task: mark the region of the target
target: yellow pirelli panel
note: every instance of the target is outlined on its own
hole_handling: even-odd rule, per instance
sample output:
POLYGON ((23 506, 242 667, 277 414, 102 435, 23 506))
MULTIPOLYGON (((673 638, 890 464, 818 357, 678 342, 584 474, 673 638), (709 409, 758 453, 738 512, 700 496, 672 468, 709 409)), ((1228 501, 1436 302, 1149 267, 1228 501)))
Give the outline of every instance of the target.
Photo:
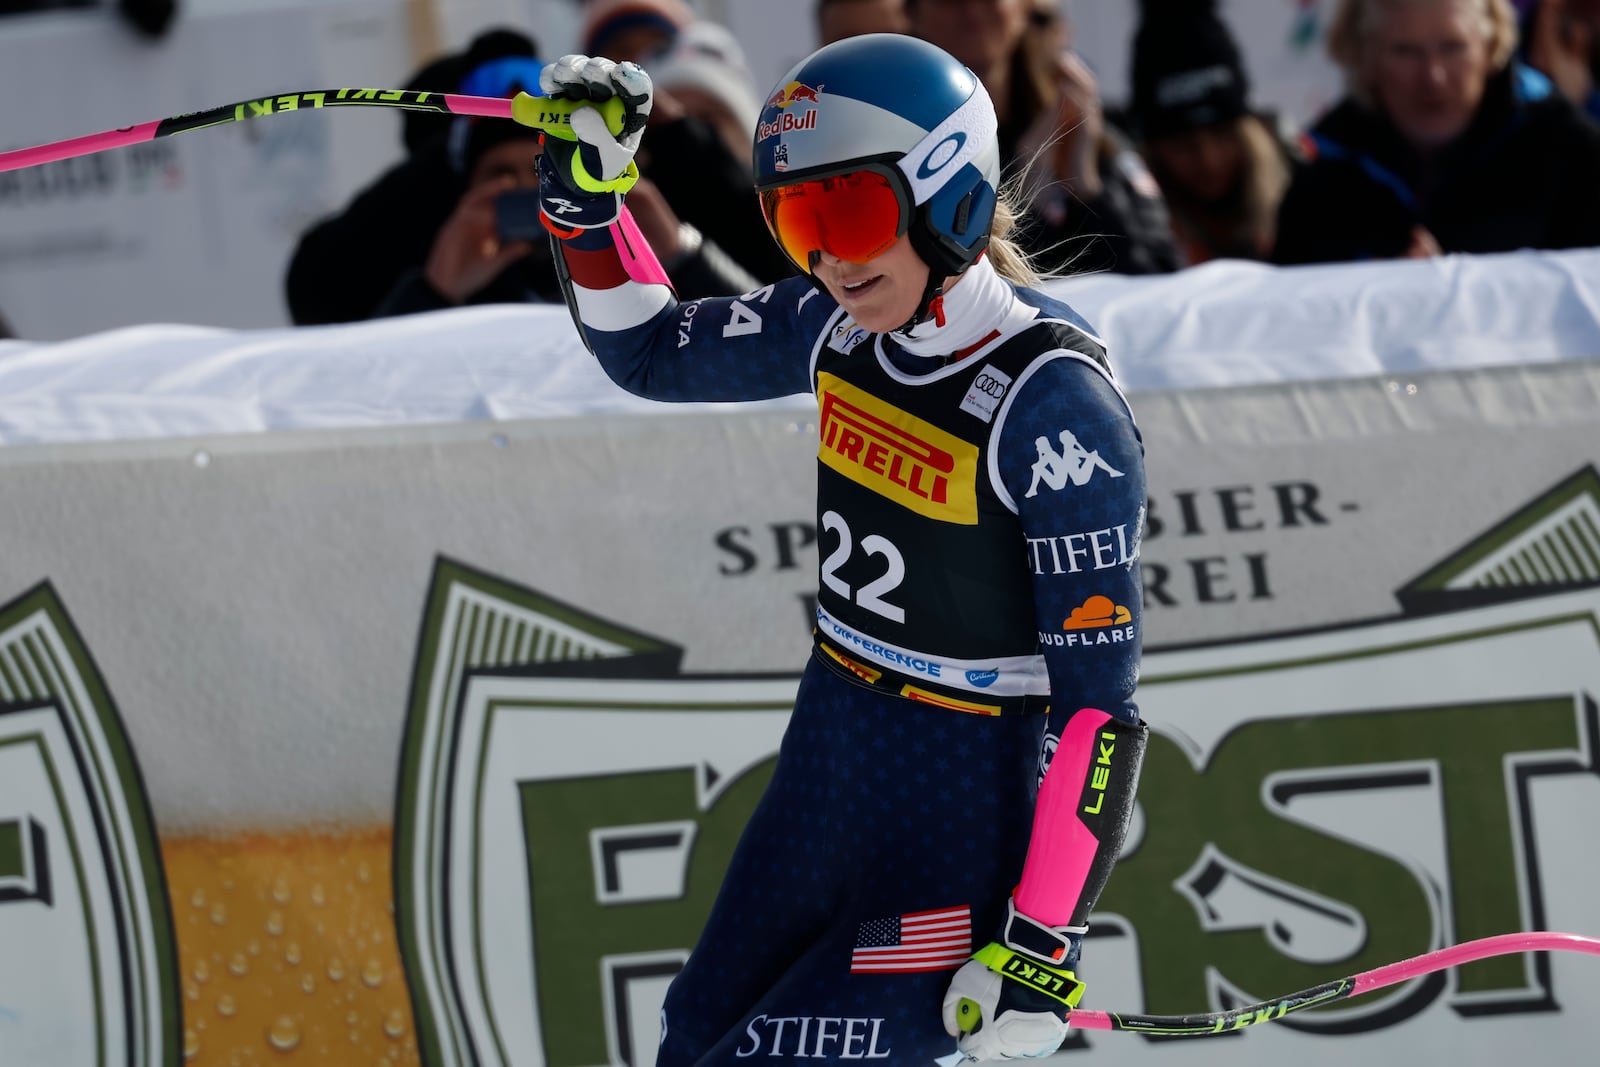
POLYGON ((979 447, 912 415, 826 372, 818 374, 818 396, 821 419, 819 453, 821 462, 843 476, 930 519, 962 525, 974 525, 978 522, 976 484, 979 447))

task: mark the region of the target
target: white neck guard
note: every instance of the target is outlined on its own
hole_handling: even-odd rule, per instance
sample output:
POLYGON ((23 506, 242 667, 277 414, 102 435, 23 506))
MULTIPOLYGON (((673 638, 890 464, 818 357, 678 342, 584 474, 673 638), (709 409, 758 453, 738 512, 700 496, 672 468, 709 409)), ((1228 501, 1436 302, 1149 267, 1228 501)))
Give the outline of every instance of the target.
POLYGON ((941 327, 932 317, 916 326, 909 334, 895 333, 891 337, 905 352, 918 356, 945 356, 974 345, 1000 326, 1018 302, 1012 287, 995 271, 987 256, 982 256, 942 295, 944 323, 941 327))

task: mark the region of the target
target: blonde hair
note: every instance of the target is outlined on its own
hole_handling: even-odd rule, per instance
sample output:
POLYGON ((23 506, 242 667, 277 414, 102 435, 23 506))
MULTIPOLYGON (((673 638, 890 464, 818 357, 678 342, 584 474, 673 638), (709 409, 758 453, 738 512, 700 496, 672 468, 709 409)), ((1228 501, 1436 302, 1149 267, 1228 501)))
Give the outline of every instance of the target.
POLYGON ((1368 75, 1370 38, 1387 13, 1399 8, 1436 5, 1447 2, 1467 5, 1476 15, 1488 46, 1491 69, 1498 71, 1509 63, 1516 48, 1518 33, 1516 15, 1509 0, 1341 0, 1330 20, 1326 40, 1327 53, 1344 71, 1348 91, 1358 99, 1370 103, 1372 98, 1368 75))
POLYGON ((1009 237, 1019 223, 1020 214, 1009 188, 1002 188, 999 192, 993 218, 987 254, 993 267, 1000 276, 1022 287, 1037 287, 1047 276, 1035 264, 1026 251, 1009 237))

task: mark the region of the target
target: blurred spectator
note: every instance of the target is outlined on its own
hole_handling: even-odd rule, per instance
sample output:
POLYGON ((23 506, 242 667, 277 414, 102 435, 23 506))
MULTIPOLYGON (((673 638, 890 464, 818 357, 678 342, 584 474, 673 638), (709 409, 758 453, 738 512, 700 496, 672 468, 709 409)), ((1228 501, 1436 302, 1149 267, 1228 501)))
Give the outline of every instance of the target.
POLYGON ((1600 134, 1544 76, 1512 60, 1517 28, 1508 0, 1341 0, 1329 27, 1328 50, 1346 72, 1347 97, 1312 128, 1315 157, 1294 180, 1281 206, 1275 259, 1286 263, 1600 246, 1600 134))
POLYGON ((671 49, 649 67, 656 91, 670 94, 686 115, 699 120, 714 128, 737 158, 749 156, 760 111, 759 95, 739 44, 730 31, 717 23, 702 21, 686 26, 671 49))
POLYGON ((997 109, 1002 162, 1009 181, 1019 181, 1028 212, 1015 236, 1042 269, 1051 272, 1113 271, 1134 274, 1171 271, 1180 265, 1161 192, 1128 138, 1104 119, 1098 86, 1086 63, 1058 44, 1071 38, 1056 9, 1027 0, 906 0, 912 33, 952 53, 982 80, 997 109))
MULTIPOLYGON (((117 8, 126 20, 146 36, 159 37, 168 30, 177 12, 177 0, 117 0, 117 8)), ((0 15, 15 14, 74 8, 103 7, 103 0, 0 0, 0 15)))
POLYGON ((0 314, 0 340, 10 339, 14 339, 16 335, 3 315, 4 314, 0 314))
POLYGON ((1166 199, 1179 249, 1187 265, 1218 258, 1266 260, 1272 255, 1279 204, 1303 155, 1297 140, 1282 133, 1276 118, 1251 111, 1248 80, 1237 43, 1215 11, 1215 0, 1143 0, 1142 20, 1133 41, 1131 115, 1142 151, 1166 199))
MULTIPOLYGON (((285 293, 292 321, 298 325, 359 321, 371 317, 403 275, 422 267, 430 253, 436 234, 453 212, 467 185, 460 151, 469 120, 420 112, 403 112, 402 135, 407 156, 359 193, 343 211, 317 224, 303 234, 291 256, 286 273, 285 293)), ((410 90, 508 96, 519 86, 536 86, 540 66, 533 40, 518 32, 498 28, 481 34, 463 51, 438 58, 418 71, 405 85, 410 90)))
MULTIPOLYGON (((547 235, 538 216, 537 198, 529 194, 538 187, 539 132, 507 120, 476 120, 462 149, 466 188, 435 237, 424 266, 407 272, 379 305, 375 318, 472 304, 563 301, 547 235)), ((757 282, 676 218, 649 181, 642 178, 629 199, 630 210, 683 300, 745 292, 757 288, 757 282)))
POLYGON ((1519 7, 1523 9, 1522 25, 1523 57, 1530 65, 1551 79, 1561 92, 1592 119, 1600 123, 1600 0, 1523 0, 1519 7))
POLYGON ((694 13, 683 0, 586 0, 582 33, 582 54, 636 62, 650 69, 650 60, 658 57, 672 46, 680 32, 694 20, 694 13))
POLYGON ((862 34, 881 32, 904 33, 910 29, 905 10, 905 0, 817 0, 814 11, 819 46, 862 34))
POLYGON ((684 0, 586 0, 582 54, 638 62, 656 79, 683 34, 689 36, 676 60, 688 59, 692 74, 675 62, 666 68, 679 85, 690 85, 684 101, 665 88, 656 94, 642 150, 636 159, 642 174, 653 180, 673 211, 764 285, 793 273, 792 265, 768 236, 756 196, 750 162, 755 120, 733 108, 741 126, 747 118, 750 126, 734 146, 732 123, 717 114, 729 101, 730 85, 747 75, 742 51, 733 36, 717 24, 698 20, 684 0))
MULTIPOLYGON (((483 120, 406 111, 401 132, 408 156, 355 196, 343 211, 315 225, 302 236, 288 264, 284 289, 293 323, 300 325, 361 321, 379 314, 451 304, 457 294, 420 289, 431 258, 443 263, 448 253, 436 240, 453 217, 461 215, 451 232, 463 242, 455 250, 472 251, 470 219, 483 226, 493 219, 492 195, 480 190, 484 203, 468 202, 468 139, 483 120)), ((667 101, 652 118, 656 155, 639 160, 658 186, 629 201, 664 265, 685 252, 671 278, 688 283, 679 293, 686 298, 749 291, 790 272, 786 262, 765 233, 749 170, 748 145, 736 159, 711 126, 683 114, 667 101), (651 205, 667 223, 648 217, 651 205)), ((505 97, 536 86, 541 65, 530 37, 498 28, 479 35, 466 50, 429 62, 405 86, 410 89, 505 97)), ((518 275, 534 266, 525 263, 501 283, 516 292, 539 292, 543 286, 518 275)), ((507 290, 492 288, 474 299, 479 303, 507 290)), ((485 234, 479 233, 475 248, 484 248, 485 234)), ((490 124, 520 129, 508 121, 490 124)))
POLYGON ((1062 16, 1062 0, 1029 0, 1028 15, 1030 40, 1036 43, 1042 55, 1055 56, 1070 49, 1071 40, 1066 21, 1062 16))
MULTIPOLYGON (((462 150, 462 170, 466 177, 464 190, 435 235, 423 265, 406 271, 373 313, 376 318, 468 304, 563 300, 548 243, 540 227, 506 235, 498 224, 500 198, 517 190, 538 188, 539 131, 505 120, 478 120, 472 123, 462 150)), ((537 227, 536 200, 527 218, 537 227)))
MULTIPOLYGON (((768 235, 755 191, 751 157, 759 101, 737 40, 722 25, 702 20, 682 22, 672 35, 672 47, 643 56, 642 64, 658 83, 646 135, 636 160, 642 173, 655 183, 673 211, 763 285, 793 274, 792 265, 768 235), (756 103, 743 100, 748 90, 756 103), (663 72, 670 88, 660 83, 663 72)), ((628 4, 604 4, 595 6, 632 11, 628 4)), ((603 44, 614 32, 601 27, 599 38, 603 44)), ((613 10, 612 21, 626 25, 627 18, 613 10)))

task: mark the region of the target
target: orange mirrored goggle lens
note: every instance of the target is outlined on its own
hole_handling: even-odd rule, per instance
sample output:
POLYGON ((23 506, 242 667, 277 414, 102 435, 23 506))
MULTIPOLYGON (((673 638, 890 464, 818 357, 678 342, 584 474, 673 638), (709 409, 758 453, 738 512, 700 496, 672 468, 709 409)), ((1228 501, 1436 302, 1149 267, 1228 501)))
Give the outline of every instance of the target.
POLYGON ((888 249, 904 231, 901 203, 887 176, 873 171, 858 171, 847 174, 793 183, 761 192, 760 199, 769 230, 788 256, 802 269, 810 273, 812 253, 824 252, 853 263, 866 263, 888 249))

